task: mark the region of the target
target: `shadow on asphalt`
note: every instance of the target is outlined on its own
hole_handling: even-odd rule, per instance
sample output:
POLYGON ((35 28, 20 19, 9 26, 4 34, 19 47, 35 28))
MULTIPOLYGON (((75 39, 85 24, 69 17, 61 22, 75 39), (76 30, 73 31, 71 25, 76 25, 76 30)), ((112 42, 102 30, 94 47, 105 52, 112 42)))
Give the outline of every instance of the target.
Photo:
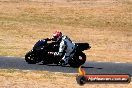
POLYGON ((82 68, 89 69, 89 68, 98 69, 104 69, 102 68, 91 67, 89 66, 90 67, 84 66, 82 66, 82 68))

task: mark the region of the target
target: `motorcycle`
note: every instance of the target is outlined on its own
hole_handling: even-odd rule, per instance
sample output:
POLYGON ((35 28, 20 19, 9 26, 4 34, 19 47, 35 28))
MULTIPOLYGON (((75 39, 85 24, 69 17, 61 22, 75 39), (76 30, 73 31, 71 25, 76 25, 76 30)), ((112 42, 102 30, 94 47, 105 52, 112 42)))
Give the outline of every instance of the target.
MULTIPOLYGON (((59 43, 54 41, 51 41, 47 39, 41 39, 43 40, 39 40, 33 47, 31 51, 30 49, 30 51, 26 53, 25 57, 25 61, 29 64, 35 64, 41 62, 44 64, 53 64, 62 65, 59 63, 63 56, 64 55, 60 56, 56 56, 48 54, 48 52, 58 52, 59 50, 59 43)), ((75 43, 75 48, 73 57, 70 58, 68 62, 68 63, 71 67, 75 67, 75 68, 80 66, 85 63, 86 59, 86 55, 83 52, 83 51, 91 48, 88 43, 75 43)))

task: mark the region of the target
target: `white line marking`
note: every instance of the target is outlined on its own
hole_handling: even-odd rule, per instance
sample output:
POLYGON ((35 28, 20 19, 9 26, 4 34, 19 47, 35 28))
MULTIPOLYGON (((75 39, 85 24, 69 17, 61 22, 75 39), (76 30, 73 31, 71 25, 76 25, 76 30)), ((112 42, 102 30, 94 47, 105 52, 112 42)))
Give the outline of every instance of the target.
POLYGON ((13 56, 4 56, 7 57, 15 57, 13 56))
MULTIPOLYGON (((128 63, 126 62, 106 62, 106 63, 128 63)), ((94 61, 97 62, 104 62, 105 64, 105 62, 106 61, 94 61)))

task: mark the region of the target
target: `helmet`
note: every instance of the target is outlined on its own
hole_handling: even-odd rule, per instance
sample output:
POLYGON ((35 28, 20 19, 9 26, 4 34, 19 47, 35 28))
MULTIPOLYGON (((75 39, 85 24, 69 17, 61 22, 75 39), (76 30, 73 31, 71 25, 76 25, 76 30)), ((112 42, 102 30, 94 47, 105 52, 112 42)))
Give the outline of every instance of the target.
POLYGON ((62 33, 58 31, 55 31, 53 34, 53 38, 56 42, 57 41, 62 37, 62 33))

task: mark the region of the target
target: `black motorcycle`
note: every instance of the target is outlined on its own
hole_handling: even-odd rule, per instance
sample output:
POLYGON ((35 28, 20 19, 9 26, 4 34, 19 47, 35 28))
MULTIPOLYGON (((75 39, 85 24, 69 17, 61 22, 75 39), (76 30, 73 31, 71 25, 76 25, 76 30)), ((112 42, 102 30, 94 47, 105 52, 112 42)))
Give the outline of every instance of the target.
MULTIPOLYGON (((64 55, 60 56, 56 56, 48 54, 48 52, 58 52, 59 50, 59 44, 58 42, 50 41, 47 39, 42 39, 44 40, 39 40, 34 46, 32 50, 27 53, 26 52, 25 59, 28 64, 35 64, 41 62, 44 64, 55 64, 59 65, 61 63, 59 63, 63 56, 64 55)), ((75 45, 74 55, 73 57, 69 59, 68 64, 72 67, 78 67, 85 63, 86 59, 86 56, 82 51, 89 49, 90 49, 90 47, 88 43, 76 43, 75 45)))

